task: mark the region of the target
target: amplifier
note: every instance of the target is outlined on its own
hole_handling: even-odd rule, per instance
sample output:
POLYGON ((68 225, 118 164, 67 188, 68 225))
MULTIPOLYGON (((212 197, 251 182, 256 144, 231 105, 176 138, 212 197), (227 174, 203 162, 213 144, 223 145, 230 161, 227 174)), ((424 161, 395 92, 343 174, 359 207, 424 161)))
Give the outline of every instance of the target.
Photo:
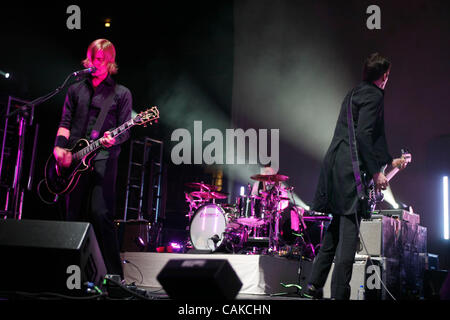
POLYGON ((374 212, 374 216, 379 215, 390 217, 396 217, 403 221, 406 221, 410 223, 416 224, 420 224, 420 217, 418 214, 410 212, 405 210, 399 209, 391 209, 389 210, 379 210, 374 212))
POLYGON ((382 215, 374 215, 371 219, 362 221, 360 226, 361 232, 361 236, 367 249, 367 253, 361 242, 356 255, 357 258, 368 254, 373 257, 386 258, 398 261, 399 269, 397 276, 401 281, 399 296, 403 298, 417 298, 422 294, 423 280, 423 273, 426 268, 427 246, 427 228, 401 219, 382 215))
POLYGON ((151 224, 146 220, 130 220, 126 221, 122 220, 116 220, 115 223, 117 229, 118 239, 120 247, 120 252, 132 252, 147 251, 148 247, 150 244, 150 234, 151 224))
POLYGON ((360 226, 362 240, 356 254, 362 255, 381 256, 391 258, 398 258, 398 254, 400 249, 401 244, 400 240, 402 223, 400 220, 384 216, 380 216, 377 218, 373 218, 369 220, 362 220, 360 226), (367 253, 363 245, 363 241, 367 249, 367 253))

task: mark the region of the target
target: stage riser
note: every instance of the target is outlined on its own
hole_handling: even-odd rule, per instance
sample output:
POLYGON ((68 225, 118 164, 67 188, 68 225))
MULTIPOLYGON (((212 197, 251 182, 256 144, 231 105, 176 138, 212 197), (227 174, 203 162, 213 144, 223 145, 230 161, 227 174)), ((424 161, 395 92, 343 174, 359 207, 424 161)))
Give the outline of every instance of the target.
POLYGON ((286 289, 279 284, 298 284, 298 272, 299 262, 283 258, 260 255, 200 254, 153 253, 145 252, 125 252, 120 255, 133 264, 124 264, 124 275, 127 283, 135 282, 137 286, 159 289, 163 286, 157 281, 157 276, 169 260, 174 259, 226 259, 230 264, 243 284, 239 294, 248 294, 263 295, 284 292, 296 292, 295 288, 286 289), (142 272, 143 280, 141 276, 137 268, 142 272))

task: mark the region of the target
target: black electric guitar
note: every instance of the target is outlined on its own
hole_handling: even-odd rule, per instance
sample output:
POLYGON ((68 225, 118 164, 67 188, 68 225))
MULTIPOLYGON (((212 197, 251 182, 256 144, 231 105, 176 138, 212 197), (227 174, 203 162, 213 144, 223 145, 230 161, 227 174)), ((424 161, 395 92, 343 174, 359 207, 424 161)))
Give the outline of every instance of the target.
MULTIPOLYGON (((98 153, 102 146, 101 141, 102 137, 94 141, 89 141, 85 139, 78 140, 72 148, 68 149, 72 154, 72 162, 70 166, 65 168, 58 165, 53 153, 46 162, 45 171, 45 180, 48 190, 54 194, 61 195, 68 194, 73 190, 77 183, 81 174, 91 168, 91 161, 98 153)), ((151 124, 159 118, 159 111, 156 106, 155 106, 140 113, 130 120, 111 131, 111 137, 115 137, 128 130, 136 125, 144 125, 151 124)))
MULTIPOLYGON (((369 208, 373 211, 374 211, 377 204, 384 200, 384 195, 381 191, 377 190, 376 190, 374 182, 372 178, 367 185, 368 200, 369 208)), ((400 169, 396 167, 395 167, 385 175, 387 180, 389 181, 398 173, 400 169)), ((406 164, 410 163, 412 158, 411 154, 407 151, 407 150, 403 149, 401 150, 402 154, 402 158, 405 159, 406 164)))

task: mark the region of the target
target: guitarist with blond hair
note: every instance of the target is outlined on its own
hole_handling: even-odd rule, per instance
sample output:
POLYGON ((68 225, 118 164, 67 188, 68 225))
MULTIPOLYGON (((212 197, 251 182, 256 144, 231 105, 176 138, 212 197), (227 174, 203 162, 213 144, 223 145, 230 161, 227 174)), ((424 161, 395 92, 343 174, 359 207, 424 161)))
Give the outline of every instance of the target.
POLYGON ((97 39, 90 44, 87 50, 86 59, 82 61, 86 68, 93 68, 93 72, 85 79, 70 86, 67 93, 54 147, 53 154, 59 167, 63 169, 70 167, 72 160, 72 153, 70 149, 79 139, 94 140, 100 138, 102 148, 91 161, 92 170, 80 176, 73 190, 65 196, 66 217, 67 221, 87 221, 92 224, 109 274, 118 274, 123 278, 123 273, 116 231, 114 224, 115 212, 115 194, 118 160, 120 152, 120 145, 130 137, 128 131, 116 137, 112 137, 110 130, 131 119, 132 97, 130 90, 123 86, 115 83, 111 75, 117 73, 117 66, 115 61, 116 53, 114 46, 111 42, 105 39, 97 39))

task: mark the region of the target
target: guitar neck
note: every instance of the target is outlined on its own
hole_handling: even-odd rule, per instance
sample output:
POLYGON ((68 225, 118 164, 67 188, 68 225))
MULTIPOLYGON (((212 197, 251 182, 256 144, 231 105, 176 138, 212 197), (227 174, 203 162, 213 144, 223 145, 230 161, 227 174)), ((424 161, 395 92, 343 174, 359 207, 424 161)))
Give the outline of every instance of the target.
MULTIPOLYGON (((72 155, 73 159, 78 160, 79 160, 90 154, 95 151, 102 147, 101 141, 101 137, 84 148, 80 150, 72 155)), ((110 130, 111 136, 113 138, 125 132, 135 125, 133 118, 120 126, 111 131, 110 130)))
POLYGON ((386 179, 389 181, 398 173, 400 169, 396 167, 394 168, 387 174, 386 175, 386 179))
MULTIPOLYGON (((394 167, 391 171, 386 174, 385 175, 386 179, 389 181, 398 173, 400 169, 396 167, 394 167)), ((374 183, 373 179, 371 179, 369 185, 370 186, 374 185, 374 183)))

